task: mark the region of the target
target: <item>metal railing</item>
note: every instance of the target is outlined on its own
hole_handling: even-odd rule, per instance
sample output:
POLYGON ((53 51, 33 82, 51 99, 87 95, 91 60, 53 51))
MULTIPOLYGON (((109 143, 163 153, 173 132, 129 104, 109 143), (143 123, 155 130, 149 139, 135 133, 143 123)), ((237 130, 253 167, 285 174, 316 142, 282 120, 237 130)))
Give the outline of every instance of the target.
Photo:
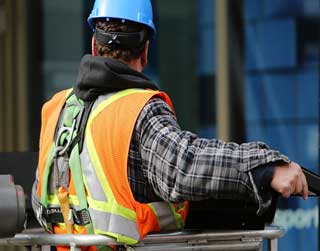
MULTIPOLYGON (((209 251, 224 250, 236 251, 245 250, 261 250, 263 238, 267 240, 267 247, 268 251, 277 251, 277 239, 284 235, 283 229, 278 227, 270 227, 263 230, 252 230, 230 231, 232 230, 216 231, 188 230, 173 232, 168 232, 148 235, 144 240, 133 246, 127 247, 127 250, 144 251, 150 250, 155 251, 171 250, 176 251, 188 251, 205 250, 209 251)), ((0 239, 0 246, 31 246, 33 251, 41 251, 50 250, 49 246, 58 246, 63 245, 70 246, 70 251, 79 251, 81 246, 99 246, 120 245, 114 239, 106 236, 98 235, 50 235, 42 232, 38 232, 33 230, 21 234, 17 234, 12 238, 0 239)))

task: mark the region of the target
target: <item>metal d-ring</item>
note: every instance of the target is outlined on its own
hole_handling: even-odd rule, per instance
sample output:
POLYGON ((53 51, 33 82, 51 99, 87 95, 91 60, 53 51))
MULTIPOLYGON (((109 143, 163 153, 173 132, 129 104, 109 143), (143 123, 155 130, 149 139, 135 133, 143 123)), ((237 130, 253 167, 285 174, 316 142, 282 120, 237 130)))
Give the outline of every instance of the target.
POLYGON ((56 142, 57 151, 57 155, 61 156, 65 154, 71 144, 76 125, 76 119, 74 119, 71 127, 67 127, 63 126, 59 129, 56 142), (67 132, 68 134, 66 138, 67 142, 64 146, 59 146, 59 142, 60 138, 61 137, 63 133, 64 133, 67 132), (63 147, 62 149, 60 148, 63 147))

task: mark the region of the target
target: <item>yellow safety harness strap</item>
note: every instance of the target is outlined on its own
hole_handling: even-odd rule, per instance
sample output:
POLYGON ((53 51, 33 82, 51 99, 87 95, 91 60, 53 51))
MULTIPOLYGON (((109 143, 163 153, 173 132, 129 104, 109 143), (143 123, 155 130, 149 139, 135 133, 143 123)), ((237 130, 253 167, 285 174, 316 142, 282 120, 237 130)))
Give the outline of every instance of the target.
POLYGON ((70 207, 68 195, 68 193, 66 189, 62 187, 60 187, 58 193, 58 197, 65 225, 66 225, 67 233, 68 234, 72 234, 73 232, 73 224, 74 224, 72 215, 72 211, 70 207))

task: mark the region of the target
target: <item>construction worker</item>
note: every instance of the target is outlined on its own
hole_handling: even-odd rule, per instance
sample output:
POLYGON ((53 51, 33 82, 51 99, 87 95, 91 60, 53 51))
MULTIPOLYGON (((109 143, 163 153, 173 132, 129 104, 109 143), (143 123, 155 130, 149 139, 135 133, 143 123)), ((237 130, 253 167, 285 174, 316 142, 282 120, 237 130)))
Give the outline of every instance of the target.
POLYGON ((239 145, 214 139, 203 139, 190 132, 181 130, 177 122, 172 104, 167 94, 158 90, 154 82, 141 73, 148 62, 149 41, 154 38, 156 31, 153 21, 152 5, 148 0, 96 0, 88 22, 93 31, 92 42, 92 55, 85 55, 80 64, 78 77, 72 89, 60 92, 44 105, 42 113, 42 123, 38 169, 33 191, 33 206, 37 217, 42 226, 50 232, 59 233, 90 233, 103 234, 116 238, 120 243, 133 244, 150 232, 183 228, 187 216, 188 202, 211 198, 232 198, 255 201, 258 215, 270 207, 272 189, 287 198, 292 194, 301 194, 306 200, 308 195, 307 183, 299 165, 291 161, 281 153, 270 148, 262 142, 252 142, 239 145))

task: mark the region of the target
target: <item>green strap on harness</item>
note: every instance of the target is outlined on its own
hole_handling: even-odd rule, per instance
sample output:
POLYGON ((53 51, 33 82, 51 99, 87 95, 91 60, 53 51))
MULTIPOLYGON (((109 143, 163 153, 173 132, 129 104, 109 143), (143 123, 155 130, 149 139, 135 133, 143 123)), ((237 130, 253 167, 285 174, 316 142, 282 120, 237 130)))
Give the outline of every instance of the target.
POLYGON ((48 203, 48 194, 47 196, 48 181, 51 168, 53 164, 53 162, 55 151, 55 146, 56 145, 52 144, 49 151, 45 167, 44 172, 42 184, 41 191, 41 204, 45 207, 47 207, 48 203))
MULTIPOLYGON (((71 174, 73 178, 76 192, 79 202, 80 211, 83 210, 88 210, 88 206, 83 178, 80 155, 79 143, 73 144, 78 135, 84 112, 84 104, 82 100, 79 100, 74 94, 68 97, 63 113, 62 112, 60 122, 58 125, 58 132, 56 135, 56 140, 51 147, 47 159, 44 171, 42 188, 41 203, 46 209, 48 205, 48 182, 51 171, 55 169, 61 176, 60 167, 56 166, 55 158, 61 157, 66 159, 68 163, 67 169, 65 173, 67 174, 70 167, 71 174)), ((61 182, 68 190, 69 178, 62 177, 62 183, 61 181, 59 176, 56 187, 58 188, 61 182)), ((85 225, 88 234, 93 234, 94 232, 91 220, 90 223, 85 225)))
MULTIPOLYGON (((71 150, 71 153, 69 159, 69 165, 74 182, 75 187, 80 206, 80 210, 88 210, 88 205, 86 196, 85 187, 83 180, 83 176, 81 164, 79 144, 78 142, 71 150)), ((75 119, 81 120, 82 118, 78 118, 78 116, 83 109, 84 109, 84 105, 82 101, 77 99, 75 95, 72 95, 67 101, 67 105, 75 109, 68 111, 68 106, 66 109, 66 124, 70 127, 75 119), (81 104, 81 107, 78 105, 81 104)), ((89 235, 94 233, 93 227, 91 221, 85 227, 89 235)), ((79 132, 81 121, 78 121, 78 126, 75 132, 72 136, 72 141, 76 138, 79 132)))
MULTIPOLYGON (((82 172, 80 156, 79 151, 79 145, 77 144, 73 149, 71 153, 69 161, 69 165, 71 170, 71 173, 74 179, 75 188, 76 190, 80 205, 80 210, 86 209, 87 210, 88 209, 88 205, 85 191, 82 172)), ((93 226, 91 220, 90 223, 86 225, 85 226, 86 229, 88 234, 94 234, 93 226)))

